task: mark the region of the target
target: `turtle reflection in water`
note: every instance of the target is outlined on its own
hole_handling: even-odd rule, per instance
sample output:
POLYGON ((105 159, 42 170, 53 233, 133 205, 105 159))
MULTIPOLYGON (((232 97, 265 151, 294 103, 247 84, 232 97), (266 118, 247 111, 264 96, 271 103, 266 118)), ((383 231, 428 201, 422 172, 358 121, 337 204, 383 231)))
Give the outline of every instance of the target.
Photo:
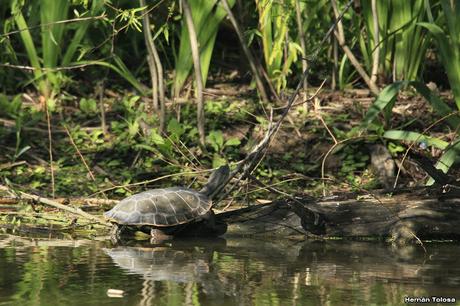
POLYGON ((183 187, 176 187, 160 189, 152 189, 129 197, 121 201, 113 208, 104 214, 114 225, 112 233, 112 237, 117 239, 125 232, 124 229, 134 228, 146 232, 150 232, 153 239, 163 239, 172 236, 192 235, 201 236, 219 236, 226 232, 227 225, 223 223, 219 223, 215 221, 214 214, 212 210, 212 200, 220 191, 224 186, 229 176, 229 166, 223 166, 212 173, 206 185, 199 191, 183 187))

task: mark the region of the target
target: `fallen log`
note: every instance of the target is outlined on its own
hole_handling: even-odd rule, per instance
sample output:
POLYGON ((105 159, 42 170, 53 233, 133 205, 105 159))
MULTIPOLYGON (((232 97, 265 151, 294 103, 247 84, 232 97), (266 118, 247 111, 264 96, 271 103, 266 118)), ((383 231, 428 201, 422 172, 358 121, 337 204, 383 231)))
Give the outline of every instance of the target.
POLYGON ((460 189, 455 186, 444 186, 443 190, 436 188, 422 188, 401 190, 389 195, 382 192, 372 195, 363 196, 353 193, 323 198, 317 200, 297 198, 281 200, 269 205, 258 205, 233 211, 217 214, 217 220, 228 223, 227 236, 275 236, 279 237, 294 236, 316 236, 330 238, 338 237, 345 238, 368 238, 389 239, 403 244, 413 240, 428 239, 460 239, 460 189))
MULTIPOLYGON (((67 206, 53 200, 35 195, 29 194, 21 191, 17 191, 17 193, 20 197, 22 199, 30 200, 39 203, 65 211, 79 217, 79 218, 83 218, 92 221, 96 223, 107 227, 111 227, 111 224, 108 222, 101 216, 94 215, 87 213, 80 209, 76 207, 67 206)), ((13 193, 13 191, 9 188, 5 186, 0 185, 0 191, 10 192, 13 193)))

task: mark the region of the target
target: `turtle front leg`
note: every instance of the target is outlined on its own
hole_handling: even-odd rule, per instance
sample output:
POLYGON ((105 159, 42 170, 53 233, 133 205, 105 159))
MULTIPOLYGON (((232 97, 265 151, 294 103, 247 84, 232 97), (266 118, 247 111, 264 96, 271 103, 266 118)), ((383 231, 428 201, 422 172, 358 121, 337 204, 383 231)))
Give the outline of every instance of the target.
POLYGON ((153 228, 150 230, 151 238, 151 239, 155 241, 155 242, 159 242, 172 239, 173 237, 173 235, 169 235, 164 232, 163 230, 157 228, 153 228))
POLYGON ((110 238, 111 240, 114 244, 118 242, 120 239, 121 234, 122 230, 122 226, 116 225, 118 224, 113 224, 112 228, 110 232, 110 238))
POLYGON ((211 210, 205 214, 203 218, 204 223, 207 229, 209 236, 219 236, 224 234, 227 230, 227 224, 223 222, 219 222, 216 218, 214 212, 211 210))

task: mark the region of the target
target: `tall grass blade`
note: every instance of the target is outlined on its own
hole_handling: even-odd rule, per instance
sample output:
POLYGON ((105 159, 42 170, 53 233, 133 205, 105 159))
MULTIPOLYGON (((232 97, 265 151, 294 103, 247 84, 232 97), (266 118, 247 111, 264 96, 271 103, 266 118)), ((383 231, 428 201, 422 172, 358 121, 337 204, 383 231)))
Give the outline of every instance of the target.
POLYGON ((397 140, 413 142, 422 143, 426 144, 428 146, 432 146, 437 148, 441 150, 445 150, 448 147, 449 143, 440 139, 433 137, 428 136, 415 132, 408 131, 402 130, 388 130, 383 135, 384 138, 393 140, 397 140))
MULTIPOLYGON (((224 9, 220 6, 216 0, 187 0, 190 6, 200 48, 200 57, 202 76, 205 85, 208 71, 218 29, 220 23, 226 15, 224 9)), ((174 91, 175 95, 177 96, 190 73, 193 63, 191 52, 190 41, 187 28, 183 22, 180 37, 180 46, 175 66, 174 91)), ((230 6, 234 6, 235 0, 228 0, 230 6)))

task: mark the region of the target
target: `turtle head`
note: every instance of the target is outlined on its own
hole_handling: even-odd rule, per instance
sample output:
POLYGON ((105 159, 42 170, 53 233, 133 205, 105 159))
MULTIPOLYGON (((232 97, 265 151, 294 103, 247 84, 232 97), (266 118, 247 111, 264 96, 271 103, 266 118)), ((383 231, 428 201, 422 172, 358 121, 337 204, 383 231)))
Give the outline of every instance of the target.
POLYGON ((218 194, 227 182, 228 179, 230 175, 230 170, 228 166, 229 165, 225 165, 220 167, 212 173, 207 183, 200 191, 200 193, 202 193, 208 197, 212 199, 214 197, 218 194))

